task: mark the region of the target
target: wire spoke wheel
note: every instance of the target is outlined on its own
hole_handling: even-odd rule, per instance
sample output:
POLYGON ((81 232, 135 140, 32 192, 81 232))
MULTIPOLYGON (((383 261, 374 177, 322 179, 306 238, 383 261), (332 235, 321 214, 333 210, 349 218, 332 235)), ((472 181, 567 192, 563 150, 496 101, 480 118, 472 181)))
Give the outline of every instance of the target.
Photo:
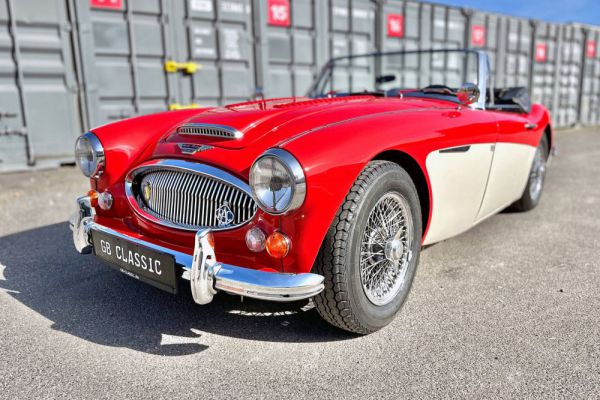
POLYGON ((412 256, 410 249, 413 235, 413 227, 411 211, 408 201, 398 192, 388 192, 381 197, 370 212, 362 237, 360 256, 360 273, 362 286, 365 294, 372 303, 379 306, 386 305, 393 300, 404 285, 406 273, 412 256))
POLYGON ((530 175, 529 194, 532 199, 537 199, 541 193, 545 175, 546 169, 546 165, 545 158, 540 147, 538 147, 535 154, 533 164, 530 175))

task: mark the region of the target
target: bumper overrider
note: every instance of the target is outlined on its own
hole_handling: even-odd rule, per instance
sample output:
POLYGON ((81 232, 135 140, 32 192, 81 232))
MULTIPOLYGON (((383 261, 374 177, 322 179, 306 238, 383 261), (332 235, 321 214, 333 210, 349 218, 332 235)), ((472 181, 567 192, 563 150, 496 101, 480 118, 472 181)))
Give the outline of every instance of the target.
POLYGON ((94 221, 94 211, 90 204, 90 197, 84 196, 77 200, 79 210, 71 217, 69 222, 73 235, 74 245, 79 253, 86 254, 93 251, 92 231, 96 231, 122 239, 147 248, 173 256, 176 265, 183 269, 181 277, 190 281, 192 295, 196 303, 201 304, 210 303, 217 292, 222 291, 232 294, 265 300, 283 302, 299 300, 309 298, 324 290, 323 276, 311 273, 292 274, 261 271, 217 262, 214 249, 209 240, 210 229, 203 229, 196 232, 194 251, 192 255, 181 252, 136 238, 99 224, 94 221))

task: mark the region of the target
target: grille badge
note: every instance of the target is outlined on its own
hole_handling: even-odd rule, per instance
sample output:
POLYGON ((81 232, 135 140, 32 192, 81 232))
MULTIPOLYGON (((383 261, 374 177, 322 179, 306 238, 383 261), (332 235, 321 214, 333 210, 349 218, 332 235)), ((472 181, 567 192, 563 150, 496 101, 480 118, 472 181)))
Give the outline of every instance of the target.
POLYGON ((198 152, 209 150, 215 147, 207 145, 201 145, 185 143, 178 143, 178 145, 182 153, 187 154, 194 154, 198 152))
POLYGON ((230 225, 235 219, 235 215, 229 207, 228 202, 224 201, 221 206, 217 209, 215 213, 215 217, 217 221, 219 227, 225 227, 230 225))
POLYGON ((150 200, 151 196, 151 185, 147 180, 143 186, 143 191, 142 191, 146 204, 148 204, 150 200))

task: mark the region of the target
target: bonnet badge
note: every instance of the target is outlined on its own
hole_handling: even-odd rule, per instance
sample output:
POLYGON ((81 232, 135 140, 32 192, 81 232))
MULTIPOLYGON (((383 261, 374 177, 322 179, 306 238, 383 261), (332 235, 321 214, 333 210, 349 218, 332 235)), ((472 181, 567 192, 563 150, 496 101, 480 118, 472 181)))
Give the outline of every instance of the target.
POLYGON ((205 145, 201 145, 186 143, 178 143, 178 145, 182 153, 187 154, 195 154, 195 153, 211 149, 214 147, 212 146, 205 145))

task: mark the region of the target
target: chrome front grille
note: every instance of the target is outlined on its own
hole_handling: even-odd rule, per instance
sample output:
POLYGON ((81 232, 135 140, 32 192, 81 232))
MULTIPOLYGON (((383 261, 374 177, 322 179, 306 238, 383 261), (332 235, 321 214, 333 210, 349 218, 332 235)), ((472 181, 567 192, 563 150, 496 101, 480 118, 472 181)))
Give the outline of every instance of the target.
POLYGON ((176 160, 162 160, 141 167, 133 171, 127 178, 126 189, 130 202, 139 213, 157 223, 186 230, 197 230, 202 228, 227 229, 242 225, 250 220, 256 212, 257 206, 252 197, 248 186, 244 182, 221 170, 205 165, 176 160))
POLYGON ((180 135, 194 135, 214 137, 218 138, 233 139, 240 138, 243 134, 234 128, 226 126, 220 125, 207 124, 197 123, 189 123, 181 126, 177 128, 177 133, 180 135))

